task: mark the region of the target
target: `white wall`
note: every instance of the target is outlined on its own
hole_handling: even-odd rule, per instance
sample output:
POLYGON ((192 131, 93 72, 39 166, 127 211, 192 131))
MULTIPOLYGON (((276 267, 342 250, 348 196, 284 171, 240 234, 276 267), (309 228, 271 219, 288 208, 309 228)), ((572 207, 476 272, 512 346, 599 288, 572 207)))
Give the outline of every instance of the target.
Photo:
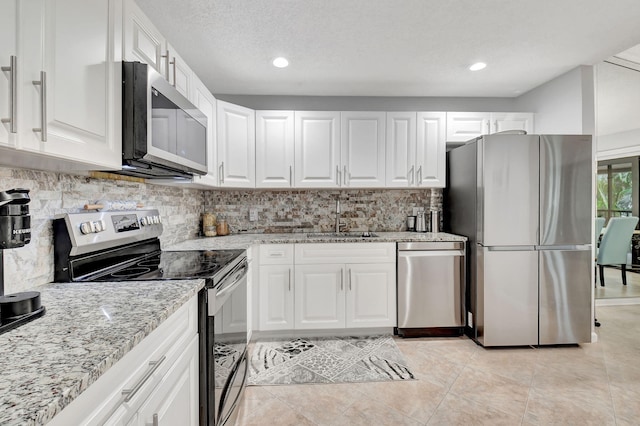
POLYGON ((519 111, 535 112, 535 132, 542 134, 593 134, 595 129, 594 70, 592 66, 580 66, 560 76, 537 87, 522 95, 515 100, 515 108, 519 111))
POLYGON ((596 109, 597 125, 597 150, 599 159, 606 159, 640 155, 640 71, 609 63, 601 63, 596 66, 596 81, 597 105, 596 109))
POLYGON ((306 110, 363 111, 466 111, 489 112, 518 112, 514 107, 514 98, 471 98, 423 97, 377 97, 357 96, 351 97, 329 96, 288 96, 215 94, 216 98, 222 100, 258 110, 306 110))

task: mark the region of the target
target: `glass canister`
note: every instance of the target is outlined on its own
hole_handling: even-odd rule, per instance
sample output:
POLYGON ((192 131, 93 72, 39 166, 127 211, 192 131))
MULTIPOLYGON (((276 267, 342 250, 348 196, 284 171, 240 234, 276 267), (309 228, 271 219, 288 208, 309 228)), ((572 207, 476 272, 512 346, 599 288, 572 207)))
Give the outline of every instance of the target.
POLYGON ((228 235, 229 233, 229 229, 227 221, 223 218, 219 218, 217 222, 217 226, 216 231, 217 231, 217 235, 222 236, 228 235))
POLYGON ((217 236, 216 217, 213 213, 204 213, 202 216, 202 230, 204 235, 208 237, 217 236))

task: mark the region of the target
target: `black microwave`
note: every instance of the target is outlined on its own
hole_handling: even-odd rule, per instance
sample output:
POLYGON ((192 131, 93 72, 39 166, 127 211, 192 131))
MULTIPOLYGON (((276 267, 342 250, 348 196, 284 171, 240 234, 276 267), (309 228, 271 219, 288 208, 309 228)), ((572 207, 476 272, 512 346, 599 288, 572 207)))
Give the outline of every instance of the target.
POLYGON ((123 66, 122 169, 119 173, 148 179, 171 178, 191 179, 194 174, 207 175, 207 117, 151 67, 139 62, 123 62, 123 66))

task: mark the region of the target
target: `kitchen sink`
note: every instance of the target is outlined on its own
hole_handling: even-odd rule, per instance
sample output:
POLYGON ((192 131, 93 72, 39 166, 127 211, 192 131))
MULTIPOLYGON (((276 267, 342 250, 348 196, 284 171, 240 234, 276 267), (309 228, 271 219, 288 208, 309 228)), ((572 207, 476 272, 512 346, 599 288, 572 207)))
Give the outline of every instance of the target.
POLYGON ((321 237, 330 238, 372 238, 379 237, 379 235, 372 232, 338 232, 340 233, 332 232, 320 232, 316 233, 307 233, 306 236, 308 238, 323 238, 321 237))

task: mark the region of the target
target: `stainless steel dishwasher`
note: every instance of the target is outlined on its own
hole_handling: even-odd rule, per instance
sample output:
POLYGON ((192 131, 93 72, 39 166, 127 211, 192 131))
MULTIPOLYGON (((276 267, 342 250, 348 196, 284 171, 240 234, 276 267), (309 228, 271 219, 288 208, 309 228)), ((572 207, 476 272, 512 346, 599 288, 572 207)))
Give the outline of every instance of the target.
POLYGON ((398 285, 397 310, 398 315, 397 334, 403 337, 436 336, 454 336, 463 334, 465 323, 464 317, 465 279, 465 242, 413 242, 411 243, 398 243, 397 264, 398 285))

